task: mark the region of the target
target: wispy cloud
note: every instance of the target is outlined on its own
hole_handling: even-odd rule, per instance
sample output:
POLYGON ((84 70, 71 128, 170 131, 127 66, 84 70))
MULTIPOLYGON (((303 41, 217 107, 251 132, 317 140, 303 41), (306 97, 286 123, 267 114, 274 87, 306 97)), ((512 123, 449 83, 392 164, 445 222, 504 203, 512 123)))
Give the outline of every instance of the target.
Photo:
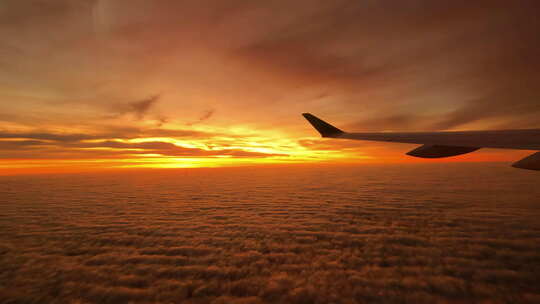
POLYGON ((205 139, 215 134, 196 133, 188 131, 151 129, 146 131, 140 130, 123 130, 132 132, 92 135, 72 134, 38 133, 16 133, 0 132, 0 158, 9 159, 45 159, 49 158, 82 159, 98 157, 103 158, 118 158, 124 156, 133 156, 145 154, 152 154, 170 157, 214 157, 218 156, 262 158, 276 156, 289 156, 283 153, 273 153, 255 152, 237 148, 222 147, 210 149, 192 148, 183 147, 170 142, 160 141, 130 142, 125 140, 143 137, 192 137, 196 138, 201 136, 205 139))
POLYGON ((159 98, 159 94, 151 97, 138 101, 132 102, 128 104, 129 110, 128 112, 132 112, 138 119, 142 119, 154 105, 158 102, 159 98))
MULTIPOLYGON (((118 102, 111 105, 112 114, 107 116, 111 118, 116 118, 123 115, 130 115, 137 120, 141 120, 146 117, 149 112, 153 109, 160 99, 160 95, 155 95, 150 97, 139 100, 123 103, 118 102)), ((161 116, 160 119, 164 119, 161 116)))
POLYGON ((214 109, 211 109, 206 111, 195 121, 186 123, 187 126, 192 126, 196 124, 200 123, 209 119, 214 115, 215 111, 214 109))

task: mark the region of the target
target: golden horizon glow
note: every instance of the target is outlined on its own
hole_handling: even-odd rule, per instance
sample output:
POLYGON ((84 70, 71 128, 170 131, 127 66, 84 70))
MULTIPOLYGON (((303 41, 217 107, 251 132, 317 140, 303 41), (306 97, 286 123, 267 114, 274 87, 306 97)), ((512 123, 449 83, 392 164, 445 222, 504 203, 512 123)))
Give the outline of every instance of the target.
MULTIPOLYGON (((269 165, 276 164, 329 164, 398 163, 435 162, 432 160, 414 159, 403 155, 409 145, 396 145, 404 151, 396 151, 394 144, 384 144, 377 146, 366 146, 366 142, 334 140, 317 137, 307 137, 302 134, 289 133, 278 130, 260 130, 237 126, 232 128, 199 126, 192 131, 209 135, 184 138, 178 138, 163 136, 137 137, 133 138, 82 139, 75 142, 58 142, 53 139, 43 139, 40 144, 44 146, 43 153, 50 158, 12 158, 8 160, 0 160, 1 175, 41 172, 70 172, 134 168, 204 168, 269 165), (63 149, 67 151, 69 158, 62 158, 63 149), (47 153, 56 149, 61 154, 47 153), (86 153, 90 153, 88 157, 81 157, 86 153), (108 157, 99 157, 103 154, 108 157), (177 153, 179 155, 167 155, 177 153)), ((493 152, 477 154, 448 159, 436 160, 440 162, 471 161, 505 161, 514 155, 525 156, 526 152, 499 153, 493 152)), ((37 135, 21 133, 20 137, 0 140, 0 143, 24 143, 37 135)), ((170 128, 160 129, 165 132, 182 132, 181 126, 170 124, 170 128)), ((66 127, 61 134, 83 134, 84 130, 73 129, 70 133, 66 127)), ((309 125, 304 123, 309 132, 316 133, 309 125)), ((141 120, 140 124, 149 123, 141 120)))

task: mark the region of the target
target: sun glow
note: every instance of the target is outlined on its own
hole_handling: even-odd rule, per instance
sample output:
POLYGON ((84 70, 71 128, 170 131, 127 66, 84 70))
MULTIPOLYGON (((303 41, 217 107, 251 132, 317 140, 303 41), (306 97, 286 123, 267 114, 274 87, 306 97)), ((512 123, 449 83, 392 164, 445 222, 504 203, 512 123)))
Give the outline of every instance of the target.
MULTIPOLYGON (((21 171, 30 172, 81 171, 122 168, 193 168, 302 163, 314 163, 324 161, 342 161, 346 159, 353 159, 357 161, 365 161, 371 159, 356 151, 343 151, 339 149, 320 149, 302 144, 302 140, 315 141, 320 139, 289 136, 275 131, 251 130, 241 127, 228 129, 212 130, 211 136, 175 137, 158 136, 129 138, 89 139, 77 141, 44 140, 35 144, 43 148, 42 157, 12 159, 0 162, 0 168, 4 174, 21 171)), ((31 140, 21 134, 21 138, 9 139, 10 142, 23 142, 31 140)))
MULTIPOLYGON (((14 146, 27 144, 40 149, 40 158, 33 154, 29 156, 0 161, 0 174, 47 172, 70 172, 117 169, 122 168, 202 168, 267 165, 274 164, 323 163, 411 162, 424 162, 424 160, 403 157, 402 153, 384 146, 378 147, 366 147, 356 142, 330 140, 317 137, 306 137, 301 134, 285 133, 272 130, 258 130, 241 127, 207 129, 199 127, 195 136, 174 137, 170 136, 150 136, 130 138, 86 138, 81 140, 58 138, 53 137, 37 141, 28 135, 21 133, 21 137, 1 140, 5 144, 10 144, 14 146)), ((500 154, 493 153, 483 155, 479 154, 450 160, 455 161, 494 161, 501 160, 500 154)), ((176 129, 163 129, 164 133, 180 131, 176 129)), ((82 134, 83 130, 73 130, 73 134, 82 134)))

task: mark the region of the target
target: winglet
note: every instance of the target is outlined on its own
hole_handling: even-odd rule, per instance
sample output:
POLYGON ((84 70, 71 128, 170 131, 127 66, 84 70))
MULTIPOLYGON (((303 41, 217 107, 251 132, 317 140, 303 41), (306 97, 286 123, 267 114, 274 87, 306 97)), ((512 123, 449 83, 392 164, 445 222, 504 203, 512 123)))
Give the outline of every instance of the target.
POLYGON ((539 170, 540 172, 540 152, 537 152, 513 164, 512 163, 512 167, 523 169, 534 170, 539 170))
POLYGON ((303 113, 302 115, 306 118, 313 127, 320 133, 322 137, 335 137, 345 132, 329 124, 313 115, 309 113, 303 113))

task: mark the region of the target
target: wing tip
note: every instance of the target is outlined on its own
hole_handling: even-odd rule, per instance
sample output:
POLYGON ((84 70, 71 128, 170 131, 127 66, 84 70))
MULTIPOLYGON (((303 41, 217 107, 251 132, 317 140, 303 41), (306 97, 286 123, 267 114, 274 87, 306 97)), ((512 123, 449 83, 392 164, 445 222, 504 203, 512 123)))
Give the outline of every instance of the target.
POLYGON ((512 167, 522 169, 540 171, 540 152, 537 152, 524 158, 512 164, 512 167))
POLYGON ((324 121, 310 113, 302 113, 302 116, 320 133, 322 137, 334 137, 341 134, 345 132, 324 121))

